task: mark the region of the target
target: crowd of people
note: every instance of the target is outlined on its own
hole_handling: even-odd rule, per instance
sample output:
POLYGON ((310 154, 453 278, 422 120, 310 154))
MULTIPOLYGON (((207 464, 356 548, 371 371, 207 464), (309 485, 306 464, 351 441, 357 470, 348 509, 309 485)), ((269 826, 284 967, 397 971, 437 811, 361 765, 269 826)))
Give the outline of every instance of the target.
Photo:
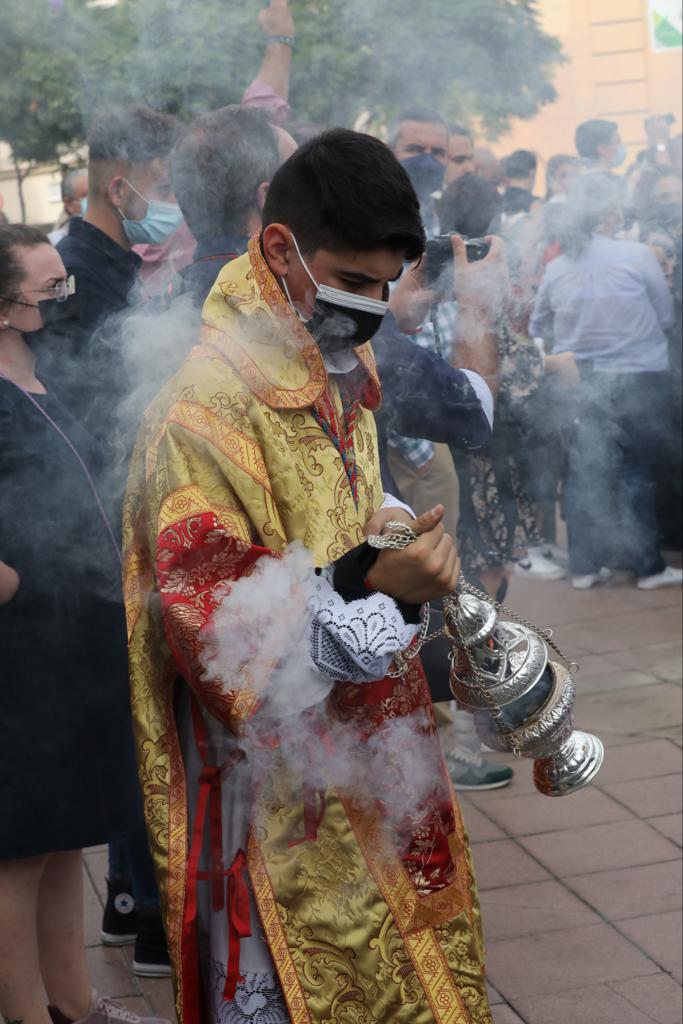
POLYGON ((144 1021, 92 987, 84 949, 81 849, 108 843, 109 857, 102 942, 133 947, 137 975, 173 975, 180 1021, 237 1024, 337 1020, 338 999, 397 1024, 437 1020, 454 999, 472 1024, 490 1024, 477 897, 465 833, 451 790, 503 787, 513 769, 484 757, 469 714, 450 703, 446 659, 413 660, 404 678, 388 674, 395 657, 414 642, 426 604, 435 616, 460 576, 501 603, 512 576, 588 591, 627 569, 641 592, 682 583, 661 552, 681 549, 682 232, 681 145, 666 116, 647 119, 648 146, 624 172, 626 149, 613 122, 586 120, 567 149, 546 162, 544 191, 538 188, 539 159, 525 149, 499 159, 466 129, 425 108, 406 109, 388 129, 387 142, 343 128, 323 130, 294 119, 287 93, 295 28, 285 0, 273 0, 261 20, 266 38, 263 64, 240 104, 205 113, 187 124, 143 106, 102 109, 88 129, 88 167, 69 170, 63 181, 64 216, 49 237, 35 227, 0 223, 0 792, 6 825, 0 836, 0 1013, 9 1024, 144 1021), (405 789, 409 734, 430 774, 413 807, 405 789), (367 543, 407 524, 418 539, 403 550, 367 543), (302 570, 296 542, 310 554, 302 570))

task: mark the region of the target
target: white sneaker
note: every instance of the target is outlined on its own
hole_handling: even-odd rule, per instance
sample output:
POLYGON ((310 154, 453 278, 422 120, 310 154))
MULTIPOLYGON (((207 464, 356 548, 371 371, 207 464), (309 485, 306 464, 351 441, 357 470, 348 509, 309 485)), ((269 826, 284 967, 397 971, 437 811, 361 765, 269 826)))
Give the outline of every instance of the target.
POLYGON ((612 571, 605 567, 602 567, 599 572, 585 575, 573 576, 572 581, 572 587, 576 590, 585 590, 590 589, 594 586, 604 584, 610 580, 612 576, 612 571))
POLYGON ((99 996, 97 992, 93 990, 91 1000, 91 1006, 88 1015, 77 1021, 67 1017, 57 1008, 53 1006, 48 1006, 48 1011, 54 1024, 172 1024, 169 1020, 165 1018, 142 1016, 126 1009, 123 1004, 106 996, 99 996))
POLYGON ((538 548, 528 550, 527 559, 516 562, 514 566, 514 573, 521 577, 545 581, 552 581, 564 578, 566 573, 564 568, 538 553, 538 548))
POLYGON ((637 579, 637 588, 643 590, 652 590, 665 587, 680 586, 683 584, 683 569, 666 566, 663 572, 650 576, 637 579))
POLYGON ((529 550, 529 555, 539 555, 559 565, 567 567, 569 560, 567 548, 563 548, 554 543, 547 542, 529 550))

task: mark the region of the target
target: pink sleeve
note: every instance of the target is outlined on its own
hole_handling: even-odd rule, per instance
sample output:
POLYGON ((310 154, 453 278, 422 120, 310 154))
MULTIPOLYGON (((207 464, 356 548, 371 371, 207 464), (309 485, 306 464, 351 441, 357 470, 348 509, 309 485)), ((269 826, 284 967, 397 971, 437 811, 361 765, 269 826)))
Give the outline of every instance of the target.
POLYGON ((242 105, 252 107, 264 108, 272 111, 278 123, 283 123, 291 116, 291 108, 287 102, 273 90, 271 86, 256 79, 248 86, 241 100, 242 105))

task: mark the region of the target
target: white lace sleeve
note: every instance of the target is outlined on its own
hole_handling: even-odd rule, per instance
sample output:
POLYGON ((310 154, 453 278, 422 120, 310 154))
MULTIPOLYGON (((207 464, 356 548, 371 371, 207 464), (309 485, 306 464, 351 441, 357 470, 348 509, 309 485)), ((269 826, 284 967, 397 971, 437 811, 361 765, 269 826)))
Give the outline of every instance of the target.
POLYGON ((409 647, 419 627, 405 622, 394 600, 376 592, 348 603, 333 589, 334 568, 333 564, 316 574, 310 554, 300 545, 291 545, 281 558, 262 558, 256 571, 230 584, 217 594, 218 603, 208 631, 211 641, 202 657, 209 678, 221 680, 227 692, 241 688, 244 673, 240 666, 247 666, 257 689, 268 679, 262 691, 270 715, 280 717, 296 713, 324 701, 337 681, 363 683, 384 678, 395 654, 409 647))
POLYGON ((347 603, 334 589, 330 581, 330 573, 326 571, 318 579, 309 606, 313 612, 310 635, 311 655, 313 662, 324 675, 336 681, 370 682, 384 677, 396 653, 405 650, 416 636, 419 626, 405 622, 394 600, 381 593, 373 593, 364 598, 347 603))

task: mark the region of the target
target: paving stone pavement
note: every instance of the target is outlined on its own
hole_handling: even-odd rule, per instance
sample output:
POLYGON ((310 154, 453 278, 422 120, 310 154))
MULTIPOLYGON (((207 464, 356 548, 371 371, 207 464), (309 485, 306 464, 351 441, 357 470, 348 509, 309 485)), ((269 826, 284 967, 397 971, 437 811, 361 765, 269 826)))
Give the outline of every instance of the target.
MULTIPOLYGON (((515 779, 507 789, 461 797, 463 812, 471 836, 483 910, 494 1024, 682 1024, 681 953, 681 592, 676 589, 642 593, 625 577, 604 588, 575 593, 566 581, 541 583, 513 578, 507 602, 538 625, 552 625, 558 645, 578 662, 576 719, 578 727, 597 733, 606 745, 605 763, 594 784, 577 794, 552 801, 533 789, 530 762, 515 763, 515 779)), ((130 968, 130 950, 109 950, 98 944, 106 858, 105 850, 86 853, 86 930, 95 986, 140 1014, 153 1013, 175 1021, 170 982, 135 979, 130 968)))

